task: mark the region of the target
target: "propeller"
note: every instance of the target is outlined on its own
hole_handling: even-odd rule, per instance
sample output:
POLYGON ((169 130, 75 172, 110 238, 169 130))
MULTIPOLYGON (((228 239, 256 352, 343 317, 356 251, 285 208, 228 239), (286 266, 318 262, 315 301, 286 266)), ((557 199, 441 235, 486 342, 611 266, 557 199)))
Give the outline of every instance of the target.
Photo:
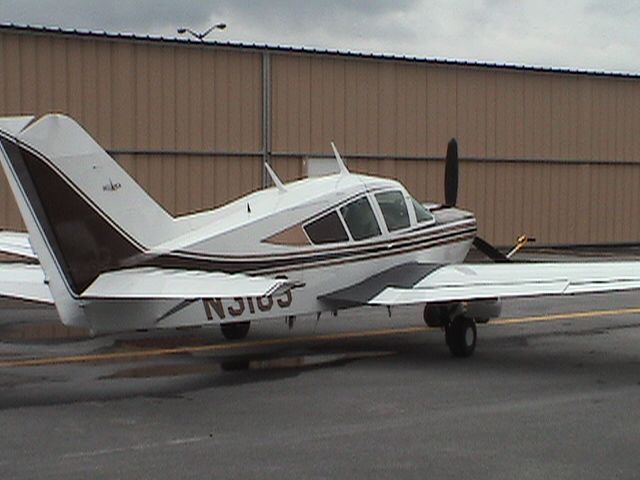
MULTIPOLYGON (((445 198, 445 205, 451 207, 455 207, 457 200, 459 169, 458 147, 456 139, 452 138, 448 143, 446 157, 444 182, 445 198)), ((503 263, 510 262, 509 258, 488 242, 477 235, 473 241, 473 245, 490 259, 497 263, 503 263)))
POLYGON ((448 206, 455 206, 457 201, 459 161, 458 156, 458 150, 456 138, 452 138, 448 143, 446 156, 444 185, 445 191, 445 204, 448 206))

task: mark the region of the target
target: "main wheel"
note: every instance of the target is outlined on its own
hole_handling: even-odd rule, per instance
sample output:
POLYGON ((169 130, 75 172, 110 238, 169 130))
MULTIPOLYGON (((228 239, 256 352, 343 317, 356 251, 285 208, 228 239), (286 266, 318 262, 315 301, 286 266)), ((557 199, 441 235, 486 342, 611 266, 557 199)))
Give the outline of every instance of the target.
POLYGON ((477 335, 477 331, 475 321, 469 317, 458 316, 451 321, 445 328, 445 339, 452 355, 456 357, 468 357, 472 355, 475 349, 477 335))
POLYGON ((435 304, 426 304, 424 308, 423 315, 424 322, 430 327, 441 327, 447 324, 449 320, 450 313, 448 305, 444 304, 435 304))
POLYGON ((243 321, 245 322, 224 323, 220 325, 221 331, 224 337, 229 340, 237 340, 244 339, 247 335, 249 331, 250 327, 250 321, 243 321))

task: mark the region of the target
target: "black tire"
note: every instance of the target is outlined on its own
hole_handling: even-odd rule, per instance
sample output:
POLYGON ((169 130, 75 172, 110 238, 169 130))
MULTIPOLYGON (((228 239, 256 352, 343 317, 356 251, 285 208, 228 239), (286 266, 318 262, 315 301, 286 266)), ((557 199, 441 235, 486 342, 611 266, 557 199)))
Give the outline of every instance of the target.
POLYGON ((244 322, 225 323, 220 325, 221 331, 224 337, 228 340, 237 340, 244 339, 247 335, 250 328, 250 324, 249 320, 244 322))
POLYGON ((445 328, 445 339, 452 355, 456 357, 463 358, 469 357, 474 353, 477 337, 477 331, 475 322, 473 319, 465 317, 455 317, 445 328))
POLYGON ((449 306, 442 304, 426 304, 424 308, 423 315, 423 319, 425 323, 428 326, 433 328, 445 326, 449 320, 449 306))

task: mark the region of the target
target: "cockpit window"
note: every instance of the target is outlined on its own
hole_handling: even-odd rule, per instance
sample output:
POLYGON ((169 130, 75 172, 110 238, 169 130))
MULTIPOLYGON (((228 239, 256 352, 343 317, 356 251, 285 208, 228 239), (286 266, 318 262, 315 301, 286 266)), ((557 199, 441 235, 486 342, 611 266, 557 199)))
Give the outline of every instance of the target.
POLYGON ((365 195, 344 206, 339 210, 343 217, 354 240, 361 240, 380 235, 380 229, 370 203, 365 195))
POLYGON ((340 219, 336 211, 333 211, 311 222, 304 226, 304 229, 308 236, 314 244, 321 244, 343 242, 348 241, 348 236, 340 219))
POLYGON ((418 223, 425 222, 431 222, 435 220, 434 217, 425 207, 412 197, 412 203, 415 211, 416 219, 418 223))
POLYGON ((388 191, 386 192, 377 193, 375 196, 383 215, 386 224, 389 232, 409 227, 410 225, 410 221, 405 201, 402 192, 398 191, 388 191))

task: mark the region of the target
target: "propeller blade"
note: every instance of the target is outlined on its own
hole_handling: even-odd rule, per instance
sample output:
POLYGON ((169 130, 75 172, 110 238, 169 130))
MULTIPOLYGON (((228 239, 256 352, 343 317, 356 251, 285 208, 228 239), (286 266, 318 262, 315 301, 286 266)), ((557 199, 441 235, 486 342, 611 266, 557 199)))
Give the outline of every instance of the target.
POLYGON ((458 150, 456 138, 452 138, 449 142, 447 148, 445 171, 445 204, 448 206, 455 206, 457 201, 458 183, 458 150))
POLYGON ((497 263, 507 263, 511 260, 504 254, 498 250, 492 245, 480 237, 476 236, 473 241, 473 245, 480 251, 492 260, 497 263))

